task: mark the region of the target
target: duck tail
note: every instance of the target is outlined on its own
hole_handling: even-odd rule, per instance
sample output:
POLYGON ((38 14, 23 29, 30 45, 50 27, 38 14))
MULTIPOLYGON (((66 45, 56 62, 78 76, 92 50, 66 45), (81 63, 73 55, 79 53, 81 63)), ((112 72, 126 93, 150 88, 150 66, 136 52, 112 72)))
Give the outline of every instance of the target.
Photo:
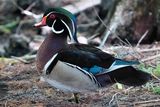
POLYGON ((97 81, 101 84, 102 88, 104 86, 118 82, 124 84, 124 85, 133 86, 139 86, 144 84, 150 80, 151 79, 151 75, 148 73, 137 69, 132 66, 132 65, 136 65, 140 63, 137 61, 126 61, 118 59, 116 59, 110 67, 109 69, 108 69, 104 72, 98 75, 96 75, 96 77, 97 81))
POLYGON ((120 68, 113 71, 107 73, 109 76, 111 80, 111 81, 116 82, 122 83, 122 84, 130 86, 139 86, 144 84, 150 80, 151 79, 151 75, 148 73, 137 69, 131 66, 125 66, 127 67, 120 68))

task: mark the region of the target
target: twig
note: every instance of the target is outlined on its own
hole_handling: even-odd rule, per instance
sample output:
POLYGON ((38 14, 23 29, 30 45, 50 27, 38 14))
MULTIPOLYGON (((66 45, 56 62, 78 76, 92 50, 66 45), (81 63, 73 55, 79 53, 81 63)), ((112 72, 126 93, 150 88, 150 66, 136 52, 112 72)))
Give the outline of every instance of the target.
POLYGON ((16 34, 19 34, 22 26, 22 21, 20 21, 16 29, 16 34))
MULTIPOLYGON (((133 47, 136 51, 140 53, 149 52, 156 51, 160 51, 160 47, 148 49, 143 49, 145 48, 141 49, 137 48, 139 47, 133 47)), ((126 46, 115 46, 113 47, 109 47, 106 49, 111 50, 117 50, 123 48, 124 49, 128 49, 129 50, 133 48, 126 46)))
POLYGON ((125 40, 129 47, 133 48, 133 47, 129 41, 127 41, 129 40, 125 38, 125 40))
POLYGON ((27 15, 28 16, 32 17, 36 20, 38 21, 42 16, 42 14, 38 15, 35 14, 27 10, 23 10, 22 13, 23 14, 27 15))
POLYGON ((24 63, 27 64, 31 62, 25 60, 24 59, 19 57, 11 56, 11 58, 15 58, 14 59, 24 63))
MULTIPOLYGON (((113 33, 113 29, 114 30, 118 27, 118 23, 112 24, 109 29, 105 23, 104 23, 102 19, 99 21, 101 21, 104 26, 105 26, 108 31, 106 31, 106 32, 101 44, 100 44, 99 48, 102 48, 107 40, 107 39, 109 36, 110 35, 113 33)), ((127 43, 120 38, 116 32, 115 31, 115 37, 116 35, 117 39, 120 39, 118 40, 125 44, 128 45, 127 43)), ((100 20, 100 17, 99 18, 100 20)))
POLYGON ((41 15, 37 15, 29 11, 30 8, 34 6, 34 3, 33 3, 25 10, 21 7, 13 0, 12 0, 13 4, 21 11, 21 13, 34 18, 36 20, 40 19, 42 17, 42 13, 41 15))
POLYGON ((119 103, 118 98, 116 95, 115 98, 117 107, 120 107, 119 103))
POLYGON ((120 42, 126 45, 129 45, 127 43, 120 38, 116 32, 115 31, 115 35, 117 39, 119 39, 120 42))
MULTIPOLYGON (((139 56, 142 54, 136 50, 135 47, 132 46, 130 42, 126 39, 127 42, 130 47, 128 48, 131 48, 134 53, 135 54, 131 54, 130 52, 130 55, 137 59, 139 59, 139 56)), ((128 51, 128 53, 129 53, 129 52, 128 51)))
POLYGON ((108 33, 107 31, 106 34, 103 39, 99 47, 101 50, 105 44, 105 43, 109 36, 112 32, 111 32, 114 28, 115 30, 115 26, 112 25, 111 28, 109 28, 105 26, 108 30, 109 29, 108 33))
POLYGON ((139 46, 142 41, 146 36, 148 34, 149 30, 147 30, 142 36, 138 42, 136 46, 136 47, 140 47, 139 46))
POLYGON ((32 7, 34 7, 35 6, 37 1, 34 2, 25 9, 29 11, 32 7))
POLYGON ((113 95, 111 100, 109 102, 109 107, 117 95, 122 93, 123 92, 125 93, 134 87, 130 87, 126 89, 121 92, 118 92, 113 95))
POLYGON ((22 62, 26 64, 30 63, 32 62, 27 60, 31 60, 36 58, 36 55, 26 55, 21 57, 10 56, 13 58, 22 62))
POLYGON ((90 41, 95 38, 99 35, 99 33, 95 33, 95 34, 87 38, 88 41, 90 41))
POLYGON ((124 90, 123 89, 124 93, 128 93, 126 92, 133 88, 135 87, 132 86, 128 88, 124 90))
POLYGON ((160 51, 160 47, 156 48, 146 49, 137 49, 138 52, 149 52, 156 51, 160 51))
POLYGON ((25 10, 19 6, 15 1, 16 0, 12 0, 13 5, 14 5, 21 11, 25 10))
POLYGON ((156 79, 159 81, 160 81, 160 79, 155 75, 151 72, 151 75, 156 79))
POLYGON ((141 59, 142 62, 144 62, 155 59, 159 57, 160 59, 160 54, 152 56, 151 56, 147 58, 141 59))
POLYGON ((7 105, 8 101, 5 102, 5 107, 9 107, 7 105))
MULTIPOLYGON (((143 53, 146 52, 158 51, 156 52, 160 51, 160 47, 156 48, 148 49, 140 49, 136 47, 120 46, 113 46, 115 47, 107 48, 107 50, 118 50, 122 48, 123 49, 124 49, 128 50, 127 53, 131 53, 129 51, 131 51, 131 50, 139 54, 139 55, 143 55, 144 57, 143 53)), ((158 55, 150 56, 151 57, 141 59, 140 62, 144 63, 145 62, 151 60, 153 60, 157 58, 160 58, 160 54, 156 54, 158 55)), ((136 56, 133 57, 137 58, 136 56)), ((131 55, 133 56, 132 53, 131 55)), ((140 58, 138 58, 138 59, 139 59, 140 58)))
MULTIPOLYGON (((118 22, 111 25, 110 26, 109 28, 105 23, 100 17, 98 14, 98 13, 95 8, 94 6, 93 8, 95 13, 98 18, 102 24, 103 26, 104 24, 104 26, 107 30, 103 39, 101 43, 98 48, 102 49, 104 47, 105 43, 107 40, 107 39, 109 36, 110 35, 114 32, 111 32, 117 28, 119 23, 120 23, 118 20, 118 22)), ((118 35, 115 31, 115 35, 117 38, 118 39, 123 43, 126 44, 118 35)), ((93 3, 96 1, 92 0, 92 4, 93 3)))
POLYGON ((80 24, 77 26, 78 28, 81 27, 89 27, 94 26, 98 24, 98 21, 93 21, 95 22, 91 22, 86 24, 80 24))
MULTIPOLYGON (((97 12, 94 6, 93 8, 96 15, 100 21, 105 27, 109 32, 107 32, 102 41, 100 45, 99 46, 100 49, 102 49, 108 37, 112 32, 111 32, 114 27, 115 26, 111 26, 111 28, 108 28, 108 27, 100 17, 97 12)), ((93 3, 96 1, 92 0, 92 4, 93 3)))
POLYGON ((134 107, 140 107, 144 106, 143 107, 156 105, 156 104, 160 105, 160 99, 156 99, 158 100, 154 100, 144 101, 134 102, 134 107), (149 105, 149 103, 150 103, 150 104, 149 105), (140 106, 138 106, 138 105, 139 105, 140 106))
POLYGON ((117 95, 118 94, 120 94, 120 92, 115 93, 112 97, 112 98, 109 103, 109 106, 111 106, 111 104, 117 95))

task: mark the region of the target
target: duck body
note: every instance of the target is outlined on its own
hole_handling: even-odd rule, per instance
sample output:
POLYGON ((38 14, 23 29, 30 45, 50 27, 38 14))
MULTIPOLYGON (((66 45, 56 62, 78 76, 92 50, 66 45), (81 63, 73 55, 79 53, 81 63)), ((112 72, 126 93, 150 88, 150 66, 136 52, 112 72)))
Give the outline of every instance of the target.
POLYGON ((111 55, 95 47, 83 44, 79 44, 76 39, 76 29, 75 24, 73 19, 69 13, 63 15, 62 13, 67 10, 61 9, 53 9, 45 14, 43 19, 41 23, 35 25, 37 26, 46 25, 50 26, 53 32, 49 35, 46 38, 40 47, 37 54, 37 67, 39 71, 43 71, 43 76, 44 80, 54 87, 55 87, 64 91, 71 92, 75 92, 73 93, 79 92, 96 91, 100 88, 109 86, 117 82, 127 85, 132 86, 138 86, 146 83, 150 78, 150 74, 136 69, 132 65, 137 63, 131 61, 131 62, 115 58, 111 55), (68 35, 73 43, 68 44, 67 39, 68 35), (65 23, 65 18, 67 19, 65 23), (63 18, 59 18, 63 16, 63 18))
POLYGON ((48 82, 51 85, 55 87, 64 91, 71 92, 79 92, 96 91, 100 88, 109 86, 117 82, 132 86, 136 86, 141 85, 148 81, 149 77, 149 74, 142 71, 137 70, 130 65, 136 64, 134 63, 136 62, 131 62, 125 61, 115 58, 111 55, 107 53, 106 53, 99 49, 88 45, 75 43, 71 44, 67 44, 67 42, 63 42, 67 40, 68 39, 61 36, 52 36, 55 34, 52 34, 47 37, 39 49, 37 56, 37 64, 41 64, 36 67, 43 71, 43 77, 47 83, 48 82), (63 39, 65 40, 60 40, 63 39))

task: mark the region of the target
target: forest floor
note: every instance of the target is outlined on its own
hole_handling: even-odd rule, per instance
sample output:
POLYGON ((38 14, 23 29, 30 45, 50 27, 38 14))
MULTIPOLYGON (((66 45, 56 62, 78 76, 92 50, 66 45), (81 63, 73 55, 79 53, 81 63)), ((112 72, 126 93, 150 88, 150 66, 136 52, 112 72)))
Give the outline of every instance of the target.
MULTIPOLYGON (((117 88, 118 85, 116 84, 110 87, 103 89, 96 93, 92 93, 86 94, 83 93, 79 94, 79 100, 80 100, 78 104, 71 100, 72 93, 65 93, 52 87, 46 83, 42 82, 40 79, 40 73, 36 70, 35 61, 31 63, 26 64, 24 61, 10 58, 9 59, 0 57, 0 107, 60 107, 109 107, 107 106, 114 107, 160 107, 160 78, 159 80, 160 74, 160 43, 155 44, 151 44, 143 46, 140 44, 137 49, 138 57, 135 57, 151 67, 148 68, 142 67, 143 69, 148 71, 153 70, 152 67, 156 68, 157 74, 156 72, 156 77, 151 80, 147 84, 140 87, 131 87, 123 86, 123 88, 117 88)), ((10 3, 6 2, 7 3, 0 3, 6 8, 2 8, 6 14, 0 16, 5 16, 4 18, 2 17, 1 22, 5 22, 5 26, 0 31, 6 35, 0 39, 0 50, 2 49, 2 45, 9 44, 7 48, 9 52, 8 57, 16 55, 12 53, 22 53, 22 49, 26 50, 26 44, 32 41, 29 40, 35 40, 32 36, 37 34, 37 31, 30 26, 36 21, 30 21, 29 15, 25 18, 21 11, 17 10, 19 6, 14 4, 12 9, 13 13, 9 11, 11 11, 10 3), (19 50, 15 50, 15 45, 13 44, 17 43, 19 48, 19 42, 20 38, 25 41, 20 41, 22 44, 19 50), (9 22, 6 15, 12 16, 9 22), (15 35, 11 35, 14 31, 16 31, 15 35), (9 39, 9 35, 14 38, 9 39), (12 44, 12 39, 16 42, 12 44), (22 31, 24 33, 19 36, 22 31), (7 22, 3 21, 7 19, 7 22), (28 39, 25 37, 31 37, 28 39), (10 50, 11 47, 14 50, 10 50), (8 34, 10 32, 11 34, 8 34), (6 41, 11 41, 11 42, 6 41)), ((130 49, 121 47, 123 49, 118 48, 114 51, 110 48, 109 52, 112 54, 118 53, 120 58, 128 59, 132 60, 132 55, 126 58, 122 57, 129 53, 135 53, 134 47, 131 46, 130 49)), ((84 19, 85 14, 88 14, 88 12, 84 14, 84 13, 80 17, 82 21, 78 22, 80 23, 89 19, 88 23, 92 23, 92 20, 97 19, 95 14, 91 15, 86 15, 84 19), (88 18, 93 17, 90 19, 88 18)), ((90 29, 90 26, 87 27, 82 27, 82 32, 88 32, 88 29, 90 29)), ((29 11, 35 4, 35 0, 31 6, 29 6, 29 11)), ((41 6, 44 3, 39 2, 41 6)), ((39 7, 37 10, 41 10, 39 7)), ((23 5, 19 7, 24 7, 23 5)), ((35 39, 40 39, 35 37, 35 39)), ((32 48, 35 46, 31 46, 32 48)), ((94 25, 97 26, 97 24, 94 25)), ((85 34, 88 35, 88 33, 85 34)))
POLYGON ((109 107, 107 106, 116 107, 133 107, 131 106, 138 107, 150 107, 154 106, 155 107, 159 107, 160 105, 160 95, 150 90, 151 85, 152 86, 160 86, 160 84, 159 80, 154 79, 145 85, 140 87, 130 87, 124 86, 123 89, 119 89, 114 85, 110 87, 108 87, 96 93, 84 94, 80 94, 79 96, 80 101, 78 105, 73 101, 70 100, 73 94, 69 93, 64 93, 61 91, 49 86, 48 84, 41 81, 40 82, 40 77, 39 73, 36 69, 35 62, 29 64, 25 64, 19 62, 17 63, 8 64, 0 63, 0 107, 51 107, 49 106, 62 107, 109 107))

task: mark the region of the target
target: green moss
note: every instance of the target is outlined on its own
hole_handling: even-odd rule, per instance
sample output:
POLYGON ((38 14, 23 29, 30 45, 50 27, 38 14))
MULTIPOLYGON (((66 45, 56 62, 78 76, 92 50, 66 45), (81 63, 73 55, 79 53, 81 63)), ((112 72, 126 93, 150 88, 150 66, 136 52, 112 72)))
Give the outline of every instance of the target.
POLYGON ((146 65, 145 64, 141 64, 138 66, 138 70, 139 69, 146 72, 150 73, 153 72, 154 68, 146 65))
POLYGON ((155 86, 157 87, 153 87, 152 92, 156 94, 160 95, 160 86, 155 86))
POLYGON ((156 65, 158 66, 153 70, 153 74, 157 76, 160 76, 160 65, 156 65))

